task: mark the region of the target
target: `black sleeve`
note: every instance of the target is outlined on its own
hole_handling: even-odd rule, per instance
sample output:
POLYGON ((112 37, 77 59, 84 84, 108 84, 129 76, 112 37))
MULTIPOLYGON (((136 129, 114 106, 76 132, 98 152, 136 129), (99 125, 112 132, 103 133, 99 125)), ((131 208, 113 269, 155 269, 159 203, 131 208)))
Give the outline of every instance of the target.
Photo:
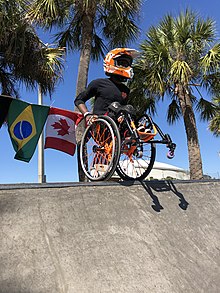
POLYGON ((95 96, 97 92, 97 88, 98 82, 99 81, 95 80, 91 82, 86 89, 77 96, 74 102, 75 106, 77 106, 81 104, 85 104, 85 102, 89 100, 91 98, 95 96))

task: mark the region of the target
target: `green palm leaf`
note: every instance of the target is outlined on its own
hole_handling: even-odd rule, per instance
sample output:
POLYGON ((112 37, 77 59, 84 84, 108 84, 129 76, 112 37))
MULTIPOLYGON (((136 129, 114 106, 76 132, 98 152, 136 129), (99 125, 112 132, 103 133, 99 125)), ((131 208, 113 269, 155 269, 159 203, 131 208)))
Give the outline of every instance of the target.
POLYGON ((217 108, 216 107, 214 104, 202 98, 201 97, 197 104, 196 108, 200 113, 201 120, 205 120, 207 121, 211 119, 215 116, 217 108))
POLYGON ((174 100, 169 104, 168 109, 167 116, 167 120, 170 124, 174 124, 176 121, 180 119, 181 115, 181 111, 180 106, 179 106, 177 101, 175 100, 174 100))
POLYGON ((210 131, 212 131, 214 135, 218 137, 219 135, 220 137, 220 98, 219 96, 214 98, 213 97, 213 102, 216 108, 215 109, 215 116, 213 116, 209 123, 209 127, 210 131))
POLYGON ((215 44, 212 49, 209 50, 207 54, 203 57, 201 59, 201 65, 204 70, 205 75, 206 74, 209 73, 218 72, 220 69, 220 44, 215 44))

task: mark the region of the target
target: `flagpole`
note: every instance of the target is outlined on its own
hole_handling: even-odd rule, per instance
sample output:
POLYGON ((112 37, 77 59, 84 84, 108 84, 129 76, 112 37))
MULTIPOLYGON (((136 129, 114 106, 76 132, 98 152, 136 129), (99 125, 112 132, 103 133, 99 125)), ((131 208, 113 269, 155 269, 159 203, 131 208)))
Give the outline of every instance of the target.
MULTIPOLYGON (((44 167, 44 131, 42 131, 42 132, 39 139, 38 144, 38 183, 46 183, 46 177, 44 167)), ((43 105, 43 99, 42 92, 40 84, 38 86, 38 105, 43 105)))

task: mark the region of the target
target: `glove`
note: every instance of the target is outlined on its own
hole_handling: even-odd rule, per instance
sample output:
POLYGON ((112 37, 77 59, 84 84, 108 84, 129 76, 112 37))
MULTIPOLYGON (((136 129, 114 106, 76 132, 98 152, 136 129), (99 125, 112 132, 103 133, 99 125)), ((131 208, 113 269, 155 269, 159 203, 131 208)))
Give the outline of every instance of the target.
POLYGON ((98 116, 93 114, 90 112, 86 112, 85 114, 84 112, 84 117, 86 120, 86 124, 89 125, 93 123, 98 117, 98 116))

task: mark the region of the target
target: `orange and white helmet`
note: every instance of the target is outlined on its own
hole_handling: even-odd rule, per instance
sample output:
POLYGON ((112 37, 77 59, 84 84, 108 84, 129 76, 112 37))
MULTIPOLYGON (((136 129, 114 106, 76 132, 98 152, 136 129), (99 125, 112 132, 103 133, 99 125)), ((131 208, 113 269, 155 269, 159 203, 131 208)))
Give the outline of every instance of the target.
POLYGON ((115 75, 119 75, 127 79, 131 79, 133 76, 133 70, 131 66, 134 58, 135 58, 139 55, 138 51, 134 49, 124 48, 118 48, 111 50, 106 56, 104 60, 104 70, 107 76, 112 74, 115 75))

